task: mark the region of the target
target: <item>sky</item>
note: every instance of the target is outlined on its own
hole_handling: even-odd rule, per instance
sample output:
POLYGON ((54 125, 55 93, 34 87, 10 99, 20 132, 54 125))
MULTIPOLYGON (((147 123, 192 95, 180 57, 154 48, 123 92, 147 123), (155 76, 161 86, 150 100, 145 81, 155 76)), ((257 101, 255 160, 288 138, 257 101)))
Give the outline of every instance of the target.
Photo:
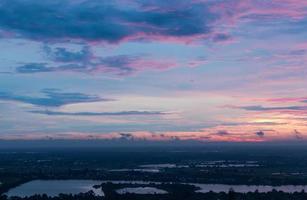
POLYGON ((70 140, 143 141, 192 141, 215 142, 249 142, 302 141, 307 139, 307 1, 293 0, 115 0, 0 0, 0 140, 70 140))

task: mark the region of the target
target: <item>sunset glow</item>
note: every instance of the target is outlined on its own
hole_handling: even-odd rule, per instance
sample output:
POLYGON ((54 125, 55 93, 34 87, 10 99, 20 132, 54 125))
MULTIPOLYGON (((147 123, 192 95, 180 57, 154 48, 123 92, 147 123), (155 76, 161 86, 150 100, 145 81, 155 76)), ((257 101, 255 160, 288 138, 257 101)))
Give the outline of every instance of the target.
POLYGON ((46 0, 42 1, 28 0, 0 0, 0 140, 59 140, 63 139, 123 141, 189 141, 212 142, 254 142, 303 141, 307 139, 307 40, 306 36, 307 10, 307 2, 294 0, 243 0, 231 1, 225 0, 161 1, 118 0, 110 1, 82 0, 46 0))

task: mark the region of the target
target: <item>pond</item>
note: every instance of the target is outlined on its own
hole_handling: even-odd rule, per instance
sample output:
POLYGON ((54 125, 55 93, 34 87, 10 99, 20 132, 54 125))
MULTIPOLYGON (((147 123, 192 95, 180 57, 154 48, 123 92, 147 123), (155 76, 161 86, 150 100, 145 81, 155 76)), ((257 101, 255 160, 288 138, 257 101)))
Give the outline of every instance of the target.
MULTIPOLYGON (((36 194, 46 194, 49 196, 57 196, 61 193, 66 194, 75 194, 84 193, 92 190, 96 196, 104 196, 103 192, 100 187, 96 189, 92 186, 96 185, 100 185, 102 183, 111 182, 115 184, 141 184, 145 186, 141 187, 128 187, 117 190, 117 193, 122 194, 126 193, 147 194, 166 194, 167 192, 163 190, 152 187, 144 187, 150 183, 161 184, 160 182, 133 181, 106 181, 84 180, 34 180, 21 185, 14 188, 10 190, 6 193, 9 197, 16 196, 22 197, 35 195, 36 194)), ((184 183, 185 184, 194 185, 201 188, 195 192, 205 193, 210 191, 217 192, 228 192, 231 188, 236 192, 242 193, 253 192, 257 190, 261 193, 272 191, 274 189, 278 191, 282 191, 287 193, 300 192, 303 190, 307 191, 307 185, 283 185, 279 186, 259 185, 238 185, 216 184, 206 184, 184 183)))
POLYGON ((236 192, 242 193, 255 192, 257 189, 259 193, 264 193, 272 191, 273 189, 275 190, 284 192, 289 193, 300 192, 303 190, 307 191, 307 186, 305 185, 283 185, 279 186, 259 185, 235 185, 217 184, 192 184, 199 187, 201 188, 201 189, 195 192, 206 193, 211 191, 216 192, 227 192, 231 189, 232 189, 236 192))
POLYGON ((85 180, 34 180, 36 181, 31 181, 16 187, 10 190, 5 194, 9 196, 9 197, 14 196, 22 197, 31 196, 37 194, 47 194, 47 195, 52 197, 57 196, 61 193, 66 194, 76 194, 83 193, 87 192, 91 190, 98 196, 104 196, 104 194, 100 187, 97 189, 93 188, 94 185, 101 184, 101 181, 85 180))
POLYGON ((116 190, 117 193, 120 194, 132 193, 135 194, 167 194, 167 191, 159 189, 152 187, 128 187, 130 188, 126 187, 128 188, 124 188, 116 190))

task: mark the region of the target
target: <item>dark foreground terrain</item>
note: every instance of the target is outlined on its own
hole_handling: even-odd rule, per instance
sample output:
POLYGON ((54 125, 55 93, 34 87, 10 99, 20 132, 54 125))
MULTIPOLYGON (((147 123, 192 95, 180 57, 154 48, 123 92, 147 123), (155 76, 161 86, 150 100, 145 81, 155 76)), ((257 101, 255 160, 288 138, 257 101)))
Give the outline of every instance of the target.
POLYGON ((110 199, 144 200, 156 199, 165 200, 172 199, 176 200, 185 199, 274 199, 278 200, 289 199, 307 199, 307 193, 300 191, 289 193, 275 190, 263 193, 259 191, 241 193, 231 190, 220 192, 209 192, 203 193, 197 192, 200 188, 185 183, 247 185, 267 185, 271 186, 288 185, 307 185, 307 145, 286 145, 212 145, 176 147, 151 146, 104 148, 100 147, 76 148, 28 148, 0 148, 0 189, 1 199, 14 199, 18 200, 27 199, 50 199, 54 200, 61 199, 71 200, 76 199, 110 199), (5 195, 10 189, 32 180, 90 180, 129 181, 125 183, 105 182, 98 186, 104 193, 105 197, 97 196, 92 192, 82 193, 76 195, 62 194, 56 197, 49 197, 43 194, 27 197, 9 197, 5 195), (166 194, 135 194, 131 193, 119 194, 116 190, 128 187, 146 187, 150 184, 160 183, 154 186, 167 192, 166 194), (148 183, 135 183, 131 181, 143 181, 148 183))
POLYGON ((16 200, 119 200, 117 199, 126 200, 179 200, 183 199, 198 200, 267 200, 265 199, 274 200, 307 200, 307 193, 302 192, 298 193, 288 194, 289 193, 278 192, 274 191, 266 193, 256 193, 258 192, 244 194, 232 192, 231 191, 227 193, 222 192, 220 193, 216 193, 210 192, 205 194, 185 193, 185 195, 181 195, 181 193, 176 194, 176 193, 172 194, 158 195, 143 195, 131 194, 121 195, 115 194, 111 196, 103 197, 97 197, 91 192, 74 195, 61 194, 57 197, 49 197, 46 195, 36 195, 29 197, 22 198, 18 197, 7 198, 6 196, 0 196, 0 200, 5 200, 9 199, 16 200))

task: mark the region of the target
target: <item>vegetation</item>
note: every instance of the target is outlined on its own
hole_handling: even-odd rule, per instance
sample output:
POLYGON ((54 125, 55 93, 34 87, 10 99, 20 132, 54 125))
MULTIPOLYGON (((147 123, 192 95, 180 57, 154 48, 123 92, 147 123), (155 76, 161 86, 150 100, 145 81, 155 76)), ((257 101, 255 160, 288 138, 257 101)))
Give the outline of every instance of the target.
MULTIPOLYGON (((125 187, 130 185, 104 184, 100 185, 106 195, 103 199, 107 200, 119 199, 128 200, 156 199, 165 200, 172 199, 176 200, 185 199, 208 199, 212 200, 217 199, 223 200, 236 199, 274 199, 278 200, 289 199, 307 199, 307 195, 304 191, 291 194, 274 191, 267 193, 254 192, 254 193, 241 194, 231 191, 227 193, 208 193, 204 194, 195 192, 196 187, 180 184, 167 184, 168 182, 179 183, 208 183, 231 184, 262 185, 307 185, 307 147, 283 148, 268 147, 254 148, 225 146, 221 147, 211 147, 149 148, 125 148, 109 149, 105 148, 97 149, 59 149, 55 150, 45 149, 0 149, 0 190, 1 200, 6 200, 5 192, 14 187, 28 181, 38 179, 81 179, 104 180, 138 180, 165 183, 160 185, 154 185, 154 187, 168 191, 168 194, 154 195, 141 195, 131 194, 119 195, 114 191, 120 187, 125 187), (172 164, 176 167, 160 167, 158 174, 134 169, 138 169, 147 164, 164 164, 166 163, 172 164), (243 166, 249 162, 257 163, 257 166, 243 166), (209 164, 215 162, 224 164, 222 166, 209 164), (131 169, 129 170, 114 170, 115 169, 131 169)), ((14 197, 13 200, 47 199, 51 200, 96 199, 102 199, 89 192, 77 195, 71 195, 63 194, 58 197, 48 197, 44 194, 26 198, 14 197)))
POLYGON ((215 193, 211 192, 202 194, 200 193, 191 193, 188 195, 181 195, 185 192, 178 192, 166 194, 149 195, 127 194, 121 195, 114 193, 111 195, 107 195, 104 197, 98 197, 92 192, 85 193, 81 193, 77 195, 61 194, 55 197, 49 197, 46 195, 36 195, 29 197, 22 198, 20 197, 13 197, 9 198, 4 195, 0 196, 0 200, 120 200, 180 200, 294 200, 292 199, 299 200, 307 200, 307 195, 304 191, 291 194, 287 193, 274 191, 266 193, 260 193, 256 192, 243 194, 241 193, 236 193, 231 191, 227 193, 223 192, 219 193, 215 193))

